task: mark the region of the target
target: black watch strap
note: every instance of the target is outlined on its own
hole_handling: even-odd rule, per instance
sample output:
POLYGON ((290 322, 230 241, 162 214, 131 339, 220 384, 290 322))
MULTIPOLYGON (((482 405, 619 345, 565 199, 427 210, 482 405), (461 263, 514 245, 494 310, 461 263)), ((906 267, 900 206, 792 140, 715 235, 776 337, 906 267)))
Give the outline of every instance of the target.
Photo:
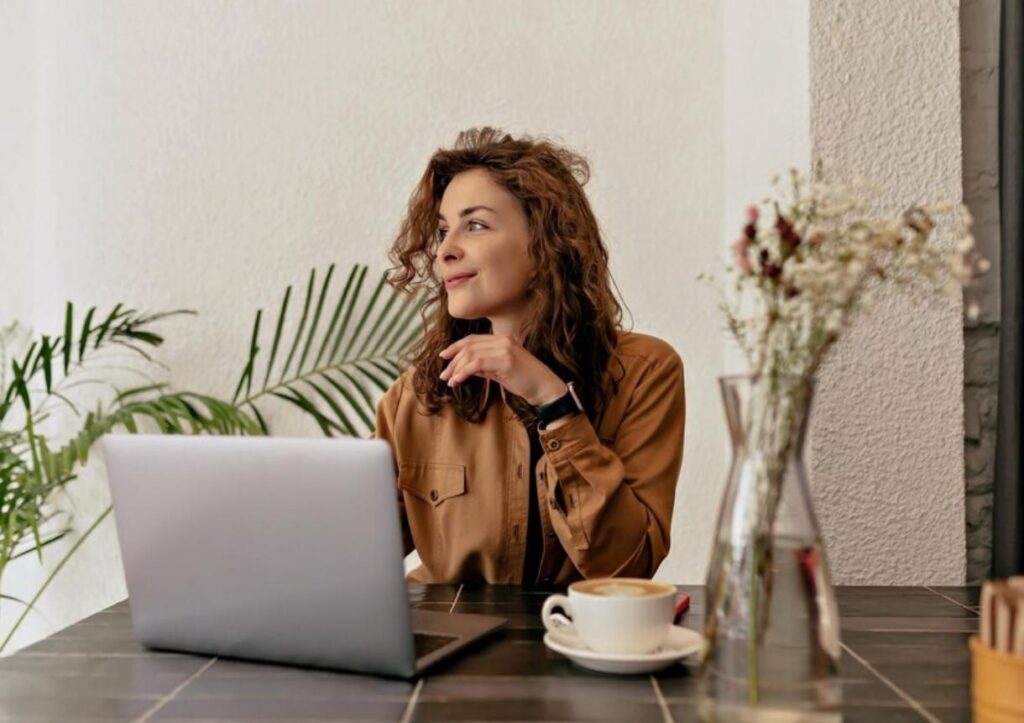
POLYGON ((575 383, 570 381, 567 385, 569 389, 566 394, 550 402, 536 406, 534 410, 538 420, 538 427, 543 430, 547 424, 569 414, 583 412, 583 407, 575 390, 575 383))

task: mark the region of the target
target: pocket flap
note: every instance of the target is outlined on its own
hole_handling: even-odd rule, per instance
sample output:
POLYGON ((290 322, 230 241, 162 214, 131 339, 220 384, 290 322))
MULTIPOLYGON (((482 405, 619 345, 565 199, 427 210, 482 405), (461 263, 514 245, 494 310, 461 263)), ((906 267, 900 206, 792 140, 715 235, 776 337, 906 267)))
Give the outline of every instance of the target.
POLYGON ((398 487, 436 507, 445 500, 466 493, 465 465, 445 463, 401 463, 399 470, 398 487))

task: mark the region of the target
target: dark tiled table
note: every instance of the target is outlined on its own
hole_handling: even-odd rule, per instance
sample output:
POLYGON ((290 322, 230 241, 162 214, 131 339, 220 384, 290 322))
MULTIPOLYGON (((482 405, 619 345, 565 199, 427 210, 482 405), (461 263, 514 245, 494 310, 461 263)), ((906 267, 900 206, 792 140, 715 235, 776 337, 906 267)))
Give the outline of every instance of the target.
MULTIPOLYGON (((693 661, 649 676, 609 676, 584 670, 543 647, 539 612, 544 597, 554 590, 526 590, 511 587, 412 586, 414 605, 438 610, 493 613, 510 618, 505 631, 469 654, 447 662, 423 680, 414 683, 324 671, 181 654, 150 652, 133 641, 127 602, 121 602, 0 661, 0 720, 105 721, 328 721, 536 720, 671 721, 696 720, 696 681, 693 661)), ((977 628, 978 589, 959 587, 842 587, 837 590, 842 619, 844 719, 848 721, 970 721, 968 636, 977 628)), ((699 630, 703 622, 703 596, 701 587, 679 586, 692 595, 693 605, 683 624, 699 630)))

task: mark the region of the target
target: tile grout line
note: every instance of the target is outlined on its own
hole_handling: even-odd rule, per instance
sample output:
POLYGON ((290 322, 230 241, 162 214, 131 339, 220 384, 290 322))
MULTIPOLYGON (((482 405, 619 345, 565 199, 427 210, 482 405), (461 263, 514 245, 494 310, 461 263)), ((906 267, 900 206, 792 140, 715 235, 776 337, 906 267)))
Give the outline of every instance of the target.
POLYGON ((400 723, 408 723, 411 719, 412 714, 425 679, 421 677, 418 681, 410 696, 407 706, 400 720, 400 723))
POLYGON ((160 700, 152 707, 143 713, 139 718, 135 719, 134 723, 143 723, 163 707, 187 686, 204 672, 219 659, 215 657, 209 661, 199 670, 178 686, 166 696, 160 700))
POLYGON ((449 614, 453 613, 464 585, 460 584, 450 609, 449 614))
POLYGON ((896 693, 926 720, 930 723, 940 723, 942 722, 873 666, 865 659, 856 653, 848 646, 844 643, 840 642, 841 647, 855 659, 863 665, 870 671, 880 680, 896 693))
POLYGON ((977 614, 975 610, 970 607, 951 598, 942 593, 937 591, 926 585, 924 588, 937 595, 967 610, 972 613, 977 614))
POLYGON ((659 684, 653 674, 649 674, 649 677, 663 716, 664 723, 674 723, 673 719, 668 708, 667 703, 662 692, 659 684))

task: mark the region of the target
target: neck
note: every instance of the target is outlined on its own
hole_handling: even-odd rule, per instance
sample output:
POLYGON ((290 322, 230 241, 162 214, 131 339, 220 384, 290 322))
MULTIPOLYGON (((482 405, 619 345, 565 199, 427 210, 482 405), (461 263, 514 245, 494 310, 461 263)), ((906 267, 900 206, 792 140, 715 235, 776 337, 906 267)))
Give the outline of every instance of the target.
POLYGON ((501 318, 491 318, 491 334, 499 334, 508 335, 514 338, 521 344, 524 336, 521 330, 520 320, 515 318, 499 317, 501 318))

